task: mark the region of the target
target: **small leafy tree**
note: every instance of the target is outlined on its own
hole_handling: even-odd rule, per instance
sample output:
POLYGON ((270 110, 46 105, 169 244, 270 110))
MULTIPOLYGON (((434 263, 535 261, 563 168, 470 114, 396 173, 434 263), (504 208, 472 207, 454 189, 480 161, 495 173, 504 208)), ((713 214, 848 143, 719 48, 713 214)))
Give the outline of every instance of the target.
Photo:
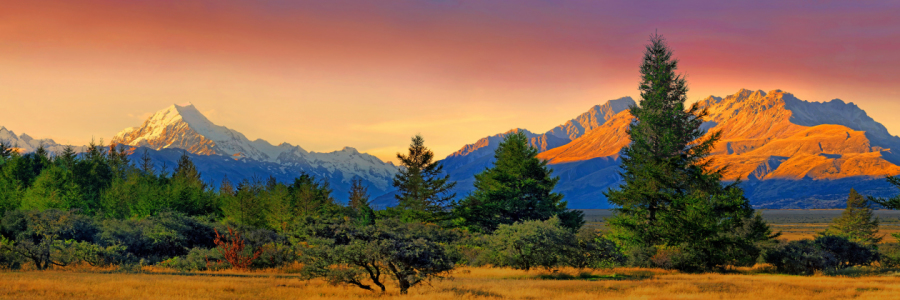
POLYGON ((447 212, 455 195, 451 190, 457 183, 449 181, 449 175, 443 174, 443 166, 438 162, 433 161, 434 153, 424 145, 424 139, 421 135, 417 135, 412 138, 407 155, 397 154, 401 167, 399 171, 395 176, 392 185, 399 190, 395 197, 399 201, 398 206, 404 219, 408 221, 427 221, 431 222, 442 220, 447 216, 447 212))
POLYGON ((475 191, 456 206, 456 214, 462 217, 467 225, 477 230, 488 232, 497 229, 499 225, 534 220, 546 220, 557 215, 562 225, 574 231, 584 225, 583 214, 579 211, 569 210, 561 194, 552 192, 560 178, 552 176, 552 170, 547 166, 547 162, 537 158, 538 151, 531 146, 523 132, 518 132, 506 136, 495 151, 495 161, 494 165, 475 176, 475 191))
POLYGON ((839 218, 836 218, 826 231, 821 234, 823 235, 842 236, 853 242, 868 246, 877 245, 883 237, 877 236, 878 230, 878 219, 874 217, 872 208, 869 205, 869 201, 853 189, 851 189, 847 200, 847 207, 839 218))
POLYGON ((9 237, 13 242, 4 244, 5 249, 33 262, 37 270, 44 270, 54 266, 65 266, 77 260, 72 247, 74 242, 90 241, 97 231, 96 227, 89 218, 66 211, 50 209, 43 211, 25 211, 17 210, 9 213, 3 217, 1 234, 5 237, 9 237))
POLYGON ((574 234, 563 226, 561 220, 557 217, 553 217, 547 220, 530 220, 518 222, 511 225, 501 224, 492 236, 490 246, 496 253, 495 263, 499 266, 507 266, 519 269, 529 270, 535 267, 551 268, 563 264, 567 261, 568 253, 574 242, 574 234))
POLYGON ((375 290, 364 281, 370 281, 384 293, 384 278, 389 276, 397 282, 401 294, 406 294, 409 288, 432 279, 441 277, 453 269, 454 264, 448 252, 443 245, 449 238, 444 230, 435 225, 416 222, 406 223, 391 219, 377 221, 375 225, 359 227, 344 220, 321 223, 306 228, 309 232, 302 234, 309 237, 301 257, 304 264, 303 273, 309 277, 322 277, 334 284, 342 283, 351 284, 366 290, 375 290))
POLYGON ((256 258, 257 259, 262 253, 263 249, 258 249, 248 254, 245 253, 245 242, 240 233, 235 231, 229 226, 227 236, 220 235, 217 229, 214 229, 216 237, 214 242, 221 252, 224 258, 234 269, 243 270, 247 270, 256 258))

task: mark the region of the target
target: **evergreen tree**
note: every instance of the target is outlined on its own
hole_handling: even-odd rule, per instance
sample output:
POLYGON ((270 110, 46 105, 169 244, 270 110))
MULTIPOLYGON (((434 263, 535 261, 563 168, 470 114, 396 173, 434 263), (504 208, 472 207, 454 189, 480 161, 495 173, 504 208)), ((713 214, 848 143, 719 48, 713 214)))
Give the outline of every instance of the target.
MULTIPOLYGON (((639 106, 631 106, 630 113, 636 118, 628 130, 632 143, 622 150, 622 170, 623 183, 605 193, 610 203, 618 206, 616 216, 609 221, 613 239, 626 249, 673 248, 677 252, 694 257, 693 261, 702 261, 702 266, 692 265, 688 268, 707 269, 712 266, 720 266, 735 258, 725 255, 747 243, 756 241, 741 241, 737 232, 753 219, 753 210, 736 182, 725 186, 720 182, 723 170, 711 170, 709 156, 711 149, 720 136, 719 132, 708 133, 700 127, 708 113, 696 103, 689 108, 685 107, 687 85, 684 76, 675 74, 678 63, 662 36, 654 35, 646 48, 640 69, 641 81, 639 88, 642 98, 639 106), (718 239, 713 244, 710 239, 718 239)), ((759 229, 768 232, 767 225, 759 229)))
POLYGON ((825 236, 838 236, 846 238, 853 242, 868 246, 874 245, 881 241, 882 237, 877 236, 879 221, 874 216, 873 211, 869 204, 868 200, 851 188, 847 201, 847 206, 840 217, 835 219, 826 231, 821 234, 825 236))
POLYGON ((349 206, 354 209, 359 209, 362 207, 369 207, 369 197, 367 191, 367 187, 362 184, 362 180, 358 178, 354 178, 351 183, 349 194, 349 206))
POLYGON ((537 149, 531 147, 524 133, 519 132, 505 137, 495 152, 495 162, 493 166, 475 175, 475 191, 457 205, 456 212, 470 226, 483 231, 493 231, 501 224, 509 224, 531 220, 546 220, 557 215, 565 227, 576 230, 584 224, 583 213, 568 209, 562 195, 551 191, 560 179, 552 176, 552 170, 547 167, 547 162, 537 158, 537 149))
POLYGON ((400 170, 393 180, 393 187, 398 188, 398 194, 394 197, 399 201, 398 208, 406 212, 405 218, 420 221, 436 221, 445 217, 455 194, 449 191, 457 184, 449 181, 449 175, 443 175, 443 166, 438 162, 433 161, 433 152, 424 146, 424 140, 421 135, 417 135, 412 138, 408 155, 396 154, 401 164, 400 170))
MULTIPOLYGON (((888 209, 896 210, 900 210, 900 194, 890 198, 878 198, 870 196, 869 195, 868 200, 872 202, 880 205, 888 209)), ((900 190, 900 176, 889 176, 886 178, 887 182, 900 190)), ((892 233, 891 235, 900 241, 900 233, 892 233)))
POLYGON ((369 196, 367 192, 367 187, 362 184, 362 180, 358 178, 352 179, 352 181, 349 193, 349 206, 353 209, 358 225, 373 225, 375 221, 375 214, 369 203, 369 196))

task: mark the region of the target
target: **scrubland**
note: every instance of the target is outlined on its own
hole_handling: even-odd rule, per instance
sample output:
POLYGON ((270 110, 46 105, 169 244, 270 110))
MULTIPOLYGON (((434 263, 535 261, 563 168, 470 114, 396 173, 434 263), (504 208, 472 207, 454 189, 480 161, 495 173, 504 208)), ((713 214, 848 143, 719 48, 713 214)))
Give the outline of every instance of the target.
POLYGON ((330 285, 320 280, 303 280, 291 274, 272 270, 247 273, 225 272, 193 273, 165 273, 166 270, 145 268, 142 273, 118 273, 99 270, 65 269, 61 270, 8 272, 0 273, 0 298, 7 299, 287 299, 552 299, 814 299, 896 299, 900 291, 900 274, 860 272, 852 276, 791 276, 767 274, 765 267, 736 270, 732 273, 687 274, 657 269, 621 268, 585 271, 572 269, 527 271, 498 268, 459 268, 449 277, 411 288, 409 295, 399 295, 395 287, 389 286, 386 294, 365 291, 355 287, 330 285))

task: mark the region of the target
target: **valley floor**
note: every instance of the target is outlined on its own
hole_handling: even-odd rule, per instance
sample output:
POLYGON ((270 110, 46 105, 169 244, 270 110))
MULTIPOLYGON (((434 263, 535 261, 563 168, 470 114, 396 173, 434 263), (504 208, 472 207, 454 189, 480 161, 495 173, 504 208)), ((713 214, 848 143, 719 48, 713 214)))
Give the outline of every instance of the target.
POLYGON ((437 280, 411 288, 409 295, 400 296, 395 286, 389 286, 386 294, 368 292, 355 287, 329 285, 320 280, 304 281, 290 274, 254 273, 157 274, 152 273, 136 274, 67 271, 44 271, 0 272, 0 298, 5 299, 366 299, 370 298, 389 299, 767 299, 896 299, 900 292, 900 274, 883 274, 854 277, 836 276, 793 276, 762 274, 746 271, 741 274, 683 274, 668 271, 644 269, 624 269, 596 270, 584 274, 572 269, 554 273, 546 271, 523 271, 495 268, 461 268, 454 272, 451 279, 437 280))

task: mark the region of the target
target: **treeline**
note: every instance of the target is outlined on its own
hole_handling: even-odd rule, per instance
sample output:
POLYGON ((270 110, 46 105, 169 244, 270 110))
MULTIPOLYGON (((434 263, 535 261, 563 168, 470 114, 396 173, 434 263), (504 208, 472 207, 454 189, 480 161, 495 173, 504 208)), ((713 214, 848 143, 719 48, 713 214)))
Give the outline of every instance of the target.
MULTIPOLYGON (((454 185, 419 135, 412 138, 407 154, 397 154, 402 168, 393 181, 398 205, 383 209, 372 209, 366 187, 358 179, 353 182, 347 205, 335 201, 328 183, 302 173, 290 183, 269 178, 231 182, 225 179, 214 188, 203 180, 186 153, 170 172, 157 170, 147 155, 135 163, 118 147, 92 145, 80 155, 69 149, 54 155, 41 149, 22 155, 0 142, 0 267, 44 269, 78 263, 136 269, 152 264, 187 271, 281 267, 299 263, 304 276, 381 292, 390 280, 405 294, 412 286, 445 275, 458 265, 511 267, 521 269, 569 267, 590 268, 625 266, 665 268, 693 272, 719 271, 766 262, 781 272, 795 274, 830 272, 876 263, 893 268, 900 266, 900 249, 880 245, 870 203, 900 209, 900 199, 867 199, 852 191, 845 214, 814 240, 779 242, 778 237, 751 206, 737 183, 722 184, 722 171, 709 168, 709 154, 720 134, 701 129, 706 113, 696 105, 685 107, 687 86, 683 77, 674 73, 678 65, 662 38, 654 35, 643 56, 640 106, 630 108, 636 119, 629 130, 632 143, 622 151, 622 185, 605 193, 618 208, 604 231, 585 225, 582 212, 568 209, 562 195, 553 192, 558 180, 522 133, 508 135, 494 152, 495 164, 475 176, 475 191, 458 199, 451 191, 454 185)), ((889 178, 890 182, 900 187, 900 179, 889 178)))

